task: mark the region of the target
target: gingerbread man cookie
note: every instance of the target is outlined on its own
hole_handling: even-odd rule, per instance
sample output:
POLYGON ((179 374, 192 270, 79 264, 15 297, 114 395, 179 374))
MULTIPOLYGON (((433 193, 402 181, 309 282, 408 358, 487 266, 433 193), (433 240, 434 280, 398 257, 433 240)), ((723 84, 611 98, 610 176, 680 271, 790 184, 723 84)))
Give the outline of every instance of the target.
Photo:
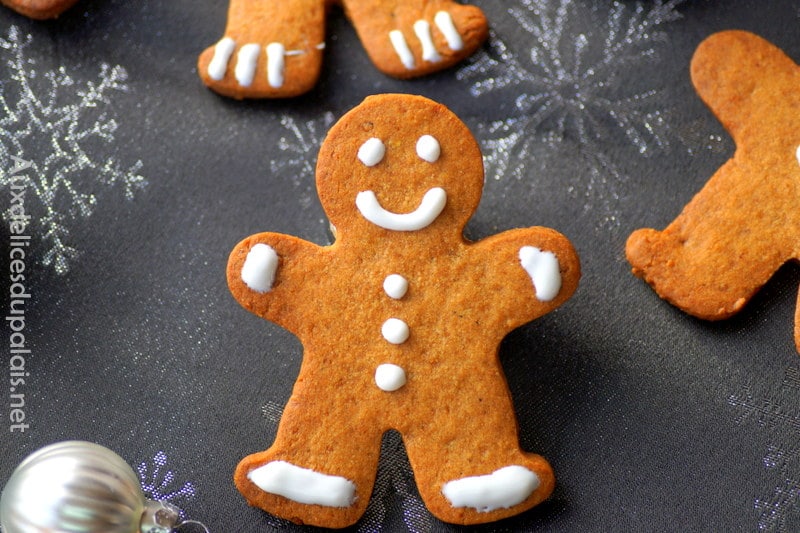
POLYGON ((310 91, 319 77, 325 45, 325 22, 327 10, 334 4, 341 5, 354 26, 370 58, 379 70, 394 77, 409 78, 425 75, 451 66, 472 54, 488 36, 488 24, 479 8, 444 0, 230 0, 227 24, 224 37, 201 54, 198 63, 198 71, 204 83, 219 94, 235 98, 277 98, 294 96, 310 91))
POLYGON ((340 528, 356 522, 367 506, 375 480, 382 435, 391 428, 402 434, 421 496, 432 513, 446 522, 469 524, 492 521, 520 513, 547 498, 555 485, 551 468, 541 456, 521 451, 511 398, 498 357, 498 344, 509 331, 557 308, 573 294, 580 276, 579 260, 569 240, 554 230, 541 227, 511 230, 472 244, 463 237, 463 228, 478 205, 484 183, 481 150, 465 125, 445 107, 418 96, 384 95, 370 97, 335 124, 322 145, 317 166, 317 187, 322 204, 336 231, 335 243, 324 247, 284 234, 260 233, 247 238, 234 248, 227 267, 228 284, 235 298, 249 311, 289 329, 305 347, 301 370, 271 448, 242 459, 234 476, 237 487, 251 504, 294 522, 340 528))
POLYGON ((41 20, 55 18, 76 3, 78 0, 0 0, 1 3, 22 14, 31 18, 41 20))
MULTIPOLYGON (((660 296, 690 314, 708 320, 724 319, 738 312, 786 261, 800 259, 800 67, 775 46, 758 36, 742 31, 726 31, 711 36, 698 47, 691 64, 692 81, 698 93, 734 138, 737 150, 665 230, 641 229, 628 238, 626 252, 634 273, 649 282, 660 296)), ((795 343, 800 351, 800 313, 798 309, 795 318, 795 343)))

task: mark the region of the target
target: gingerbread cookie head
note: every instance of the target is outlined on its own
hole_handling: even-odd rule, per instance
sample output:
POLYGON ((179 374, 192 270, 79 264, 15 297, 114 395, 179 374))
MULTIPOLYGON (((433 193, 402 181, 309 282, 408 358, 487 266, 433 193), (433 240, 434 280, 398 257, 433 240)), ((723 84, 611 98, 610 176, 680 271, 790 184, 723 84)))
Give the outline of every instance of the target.
POLYGON ((333 4, 341 5, 354 26, 369 57, 378 69, 391 76, 399 78, 412 78, 432 73, 452 66, 472 54, 488 36, 488 25, 482 12, 477 7, 459 4, 451 0, 286 0, 278 1, 230 0, 227 24, 224 37, 201 54, 198 61, 198 73, 206 85, 220 94, 236 98, 285 98, 305 93, 314 86, 319 76, 325 47, 326 8, 333 4))
MULTIPOLYGON (((733 137, 737 150, 663 232, 645 228, 634 232, 628 239, 626 252, 634 273, 649 282, 660 296, 692 315, 709 320, 724 319, 738 312, 783 263, 800 257, 800 96, 800 67, 778 48, 758 36, 742 31, 726 31, 711 36, 698 47, 691 64, 692 81, 698 93, 733 137)), ((800 311, 795 320, 795 340, 800 351, 800 311)))
POLYGON ((296 522, 337 528, 353 524, 364 513, 373 489, 383 433, 392 428, 401 433, 421 496, 430 512, 444 521, 465 525, 492 521, 521 513, 547 498, 555 484, 552 470, 543 457, 520 450, 512 403, 498 355, 499 342, 509 331, 562 305, 576 289, 580 273, 579 261, 570 241, 552 229, 539 227, 510 230, 473 243, 464 238, 461 231, 480 200, 483 175, 480 151, 466 127, 445 107, 419 96, 385 95, 371 97, 342 118, 332 129, 323 144, 317 166, 317 182, 322 204, 336 228, 336 242, 324 247, 287 235, 260 232, 245 239, 231 252, 227 272, 231 293, 246 309, 295 333, 303 344, 303 362, 292 395, 285 408, 274 444, 267 450, 245 457, 238 466, 233 480, 250 504, 296 522))
POLYGON ((2 4, 7 6, 21 14, 31 18, 40 20, 56 18, 63 12, 75 4, 78 0, 0 0, 2 4))
POLYGON ((398 234, 415 239, 434 234, 437 239, 460 236, 466 223, 478 205, 483 187, 483 163, 479 147, 467 127, 447 108, 422 97, 383 95, 368 98, 333 127, 321 147, 317 168, 317 187, 323 207, 341 239, 354 234, 360 239, 398 234))

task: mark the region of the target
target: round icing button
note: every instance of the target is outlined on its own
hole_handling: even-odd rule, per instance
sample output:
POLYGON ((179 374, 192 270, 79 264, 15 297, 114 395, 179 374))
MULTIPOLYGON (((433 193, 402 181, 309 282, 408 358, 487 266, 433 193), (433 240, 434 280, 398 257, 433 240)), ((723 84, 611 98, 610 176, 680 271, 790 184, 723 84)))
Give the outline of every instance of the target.
POLYGON ((364 142, 361 146, 358 151, 357 157, 365 166, 370 167, 377 165, 383 158, 385 154, 385 144, 379 139, 373 137, 364 142))
POLYGON ((423 135, 418 140, 416 146, 416 151, 418 156, 425 161, 432 163, 436 162, 439 158, 441 153, 440 145, 437 139, 430 135, 423 135))
POLYGON ((381 331, 384 339, 393 344, 402 344, 408 339, 410 332, 408 325, 402 320, 395 318, 389 318, 382 326, 381 331))
POLYGON ((404 369, 396 365, 386 363, 388 364, 382 364, 377 367, 375 373, 375 383, 382 391, 392 392, 398 390, 406 384, 407 378, 404 369))
POLYGON ((385 293, 391 298, 396 299, 400 299, 404 297, 408 289, 408 280, 399 274, 391 274, 385 278, 383 285, 385 293))

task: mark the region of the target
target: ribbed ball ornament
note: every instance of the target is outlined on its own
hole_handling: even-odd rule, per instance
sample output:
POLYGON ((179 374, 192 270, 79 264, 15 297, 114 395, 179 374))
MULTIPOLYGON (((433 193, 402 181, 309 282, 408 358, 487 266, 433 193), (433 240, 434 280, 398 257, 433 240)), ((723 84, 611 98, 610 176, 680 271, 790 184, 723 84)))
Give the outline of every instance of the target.
POLYGON ((97 444, 80 441, 66 441, 42 448, 28 457, 14 470, 0 497, 0 523, 5 533, 167 533, 173 530, 179 518, 177 510, 170 505, 145 499, 137 476, 128 464, 114 452, 97 444))

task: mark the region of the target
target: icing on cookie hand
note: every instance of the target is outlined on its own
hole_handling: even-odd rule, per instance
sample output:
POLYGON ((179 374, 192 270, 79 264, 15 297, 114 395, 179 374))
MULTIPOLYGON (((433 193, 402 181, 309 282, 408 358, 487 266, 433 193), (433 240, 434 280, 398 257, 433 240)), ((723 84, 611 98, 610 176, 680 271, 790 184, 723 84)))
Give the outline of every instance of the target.
POLYGON ((530 276, 536 291, 536 297, 541 301, 551 301, 557 296, 561 286, 560 266, 557 257, 551 252, 543 251, 538 248, 531 246, 523 246, 519 252, 519 257, 521 265, 530 276))
POLYGON ((248 253, 241 271, 241 280, 251 289, 260 293, 265 293, 271 290, 274 281, 279 259, 277 254, 273 248, 268 245, 262 243, 258 243, 253 246, 248 253))

